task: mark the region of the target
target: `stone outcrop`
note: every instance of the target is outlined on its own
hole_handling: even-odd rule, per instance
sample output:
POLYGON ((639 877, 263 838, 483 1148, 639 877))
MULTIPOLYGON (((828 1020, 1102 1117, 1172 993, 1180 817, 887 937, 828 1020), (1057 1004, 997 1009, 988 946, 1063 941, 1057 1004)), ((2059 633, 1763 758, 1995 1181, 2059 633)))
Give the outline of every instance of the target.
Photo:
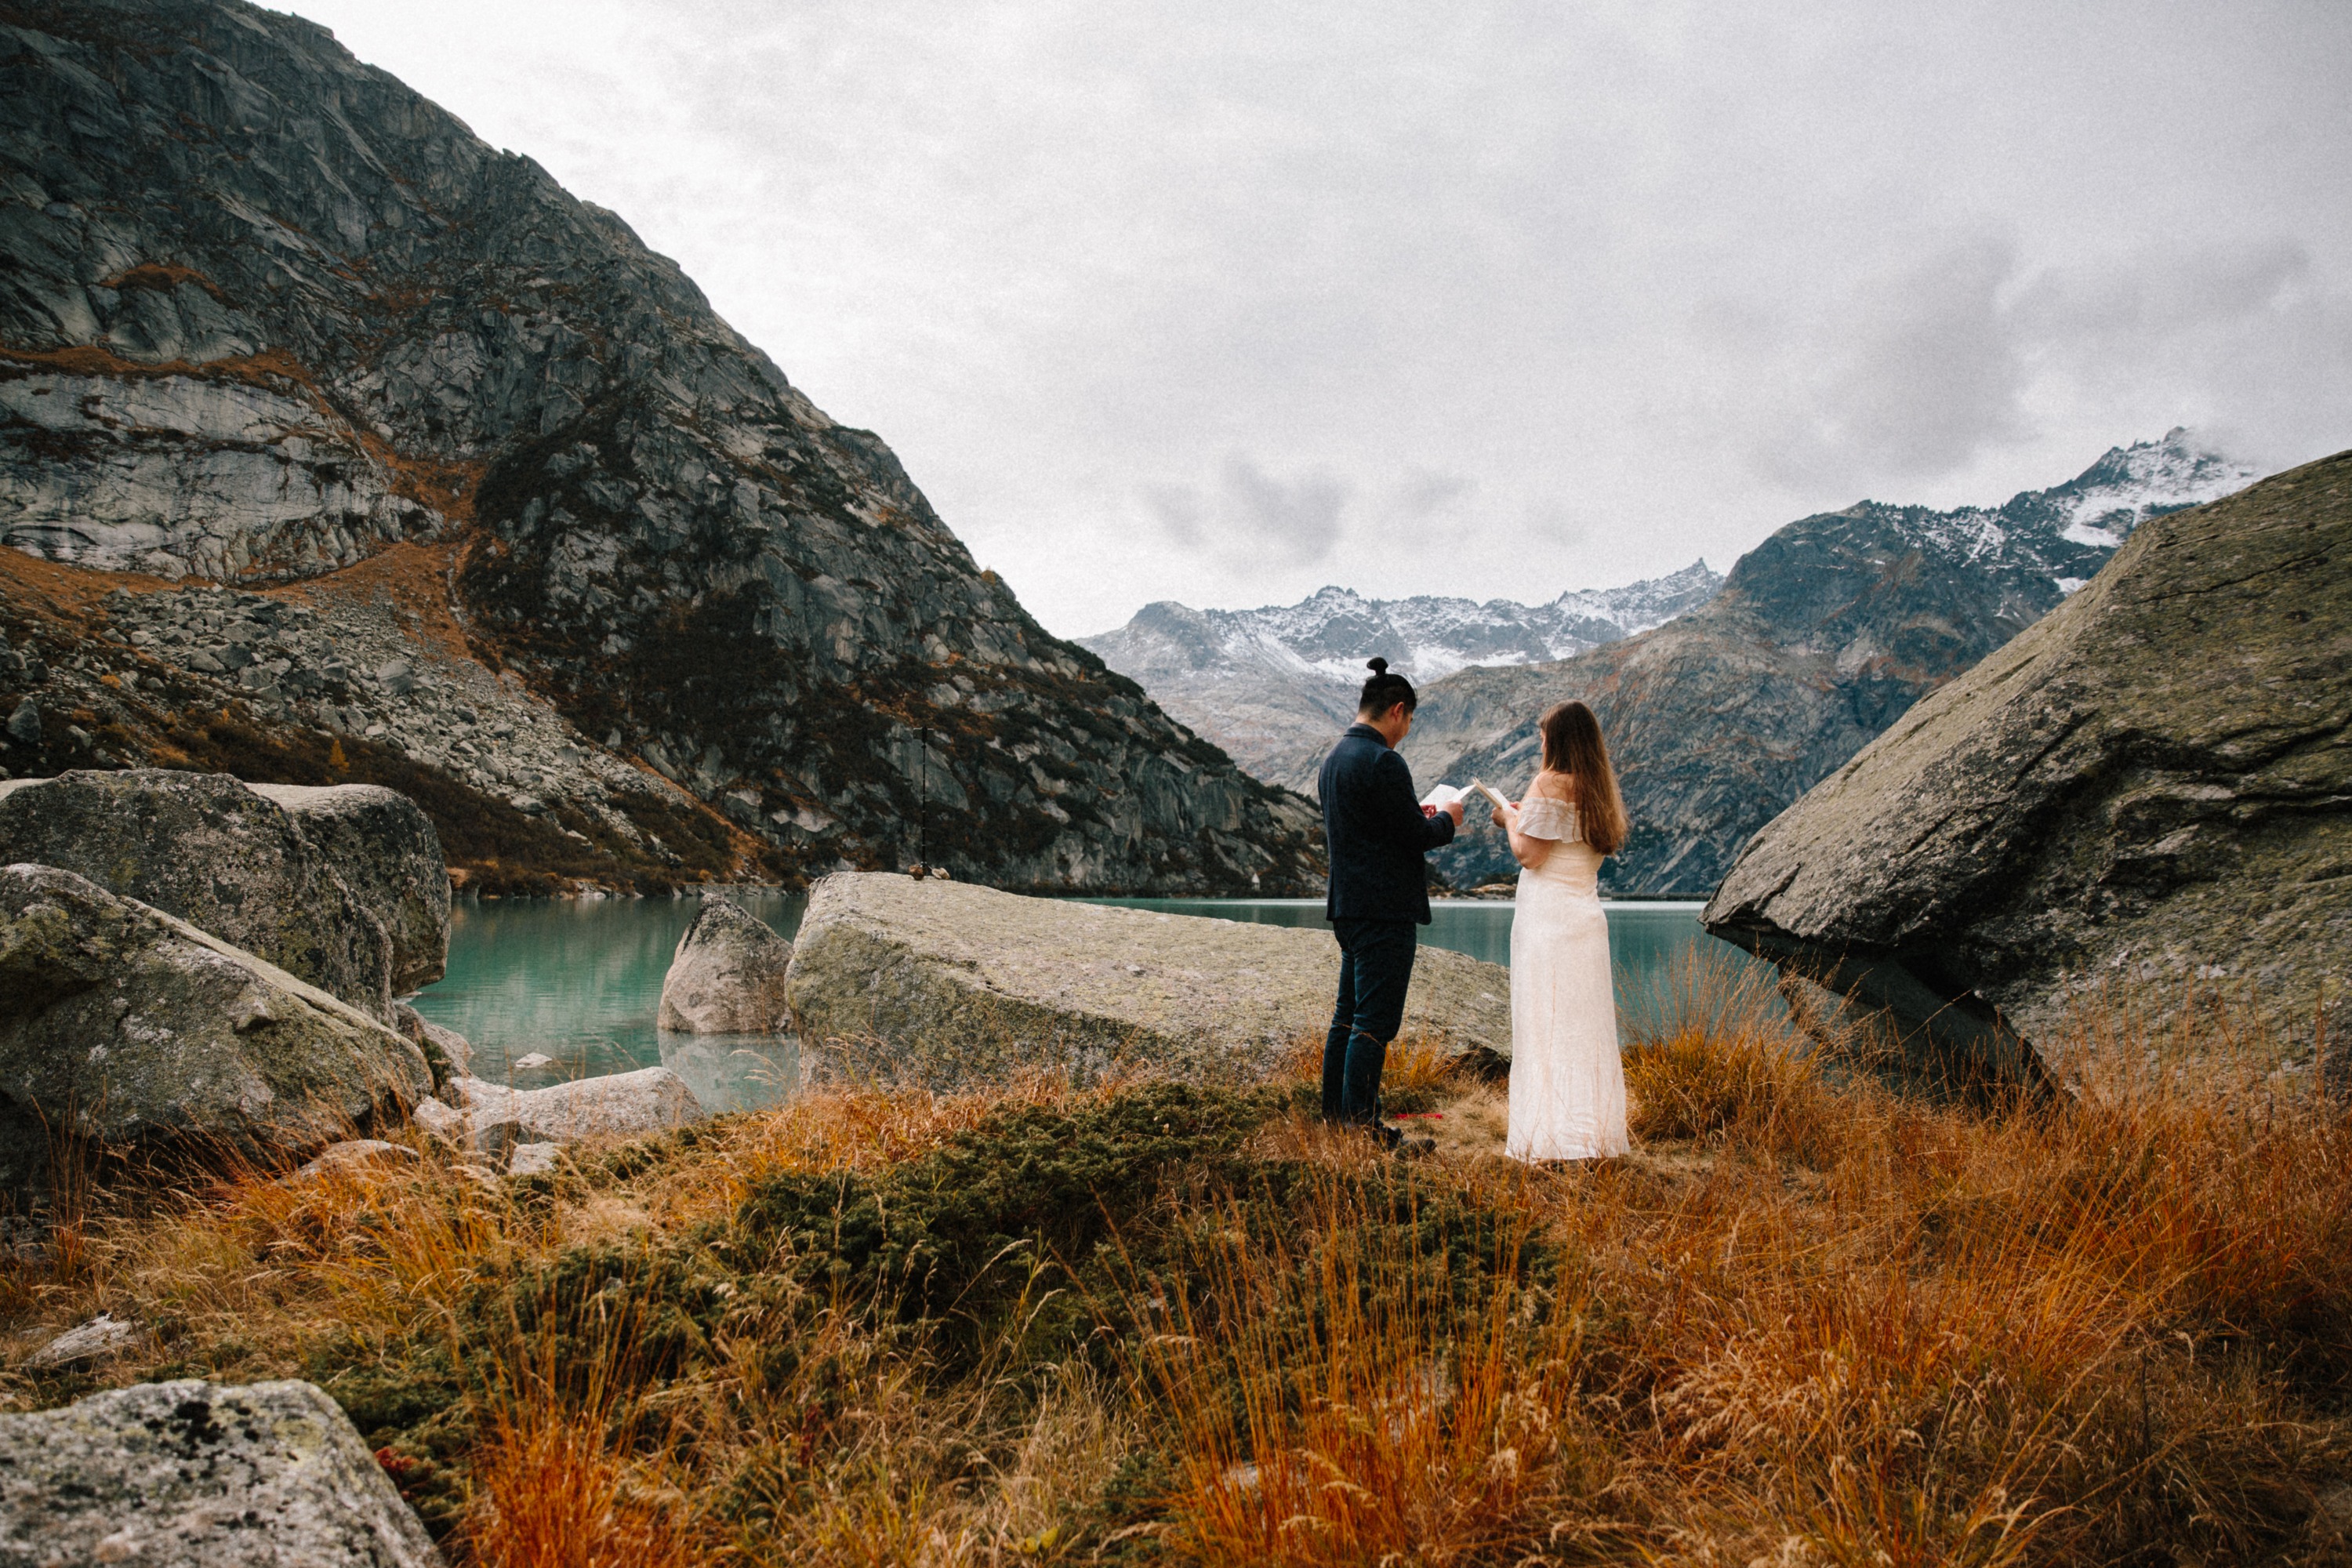
POLYGON ((1715 933, 1855 994, 1898 1026, 1921 1065, 1965 1072, 2032 1070, 2028 1042, 2064 1073, 2069 1013, 2084 1001, 2126 1003, 2159 1022, 2197 994, 2225 996, 2258 1012, 2290 1057, 2313 1046, 2314 1020, 2342 994, 2352 924, 2352 452, 2278 475, 2224 500, 2144 524, 2088 588, 1936 695, 1755 837, 1706 910, 1715 933))
MULTIPOLYGON (((889 876, 839 874, 814 888, 796 943, 788 987, 803 1049, 845 1068, 943 1086, 1003 1081, 1027 1070, 1064 1068, 1082 1078, 1125 1065, 1236 1079, 1262 1075, 1305 1032, 1319 1036, 1330 1017, 1339 964, 1338 946, 1328 932, 1025 897, 971 886, 889 876)), ((1501 966, 1423 946, 1416 963, 1403 1026, 1458 1052, 1508 1057, 1508 973, 1501 966)))
POLYGON ((566 1142, 592 1137, 633 1137, 665 1131, 704 1119, 707 1111, 683 1079, 664 1067, 653 1067, 630 1072, 577 1079, 539 1089, 522 1090, 468 1078, 451 1085, 467 1135, 477 1141, 503 1138, 505 1142, 566 1142), (511 1127, 511 1138, 486 1130, 511 1127))
POLYGON ((362 784, 316 787, 257 783, 250 788, 286 810, 299 824, 305 837, 384 930, 390 943, 390 988, 394 996, 412 993, 441 978, 446 967, 452 902, 446 866, 434 826, 412 800, 390 789, 362 784))
POLYGON ((82 1153, 100 1159, 205 1160, 229 1152, 268 1163, 316 1150, 370 1125, 394 1120, 432 1089, 425 1058, 413 1043, 330 994, 170 915, 113 894, 74 873, 35 865, 0 867, 0 1188, 38 1190, 50 1182, 53 1158, 82 1153))
POLYGON ((23 1363, 27 1370, 54 1371, 81 1365, 117 1355, 141 1345, 148 1337, 143 1326, 132 1320, 118 1319, 105 1311, 58 1334, 27 1356, 23 1363))
POLYGON ((681 938, 662 984, 656 1026, 665 1031, 706 1034, 763 1034, 777 1030, 789 1011, 783 981, 793 952, 792 943, 737 904, 716 895, 704 898, 698 914, 681 938))
POLYGON ((473 1053, 469 1040, 456 1031, 425 1019, 406 1003, 394 1004, 392 1026, 420 1047, 430 1067, 436 1088, 470 1073, 473 1053))
POLYGON ((394 991, 415 988, 441 976, 446 946, 450 898, 433 826, 415 805, 392 791, 364 787, 257 791, 228 775, 136 769, 71 772, 54 779, 0 782, 0 863, 29 862, 74 871, 117 893, 176 916, 236 947, 250 952, 383 1020, 391 1020, 394 991))
POLYGON ((311 23, 233 0, 29 0, 0 38, 0 540, 43 559, 66 614, 5 620, 9 650, 36 656, 0 676, 0 713, 34 700, 0 764, 16 773, 113 759, 220 758, 254 775, 312 784, 355 774, 415 794, 454 845, 478 816, 485 873, 515 860, 617 880, 777 878, 925 860, 1002 883, 1118 891, 1307 891, 1319 873, 1313 812, 1179 727, 1091 654, 1046 634, 947 528, 880 438, 828 418, 617 216, 572 198, 530 160, 496 150, 311 23), (320 609, 320 624, 239 636, 213 620, 255 597, 320 609), (111 573, 127 595, 103 620, 87 613, 111 573), (656 776, 692 808, 673 818, 644 782, 656 776), (365 628, 357 662, 335 643, 344 616, 365 628))
MULTIPOLYGON (((1554 664, 1466 670, 1423 689, 1415 727, 1402 749, 1419 784, 1466 784, 1474 775, 1515 795, 1538 764, 1534 722, 1548 705, 1576 697, 1596 709, 1620 771, 1633 832, 1602 871, 1603 890, 1620 895, 1705 897, 1749 836, 1934 691, 2065 600, 2145 521, 2230 493, 2256 476, 2176 429, 2161 440, 2112 450, 2074 479, 1990 507, 1942 511, 1867 501, 1787 524, 1735 563, 1720 593, 1699 608, 1645 633, 1554 664)), ((1504 836, 1483 823, 1433 857, 1433 864, 1458 888, 1517 875, 1504 836)))
POLYGON ((190 1379, 100 1392, 61 1409, 0 1415, 0 1560, 26 1563, 167 1563, 178 1568, 238 1568, 262 1563, 323 1568, 440 1568, 442 1556, 344 1413, 317 1386, 296 1380, 229 1386, 190 1379))

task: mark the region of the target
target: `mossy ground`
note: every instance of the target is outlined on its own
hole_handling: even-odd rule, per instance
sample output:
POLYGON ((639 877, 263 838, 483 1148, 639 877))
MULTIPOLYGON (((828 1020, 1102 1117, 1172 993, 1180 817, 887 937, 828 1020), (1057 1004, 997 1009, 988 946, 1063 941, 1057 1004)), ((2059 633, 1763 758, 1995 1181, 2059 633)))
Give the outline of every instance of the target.
POLYGON ((18 1408, 159 1375, 310 1376, 340 1399, 459 1563, 2311 1563, 2352 1561, 2352 1123, 2261 1084, 2117 1077, 2056 1113, 1927 1106, 1823 1079, 1752 997, 1722 995, 1630 1052, 1636 1151, 1604 1165, 1528 1170, 1499 1158, 1502 1094, 1409 1048, 1391 1060, 1391 1101, 1422 1106, 1437 1153, 1401 1163, 1317 1124, 1305 1076, 1254 1089, 1140 1081, 1079 1091, 1042 1082, 987 1098, 837 1089, 656 1140, 579 1151, 557 1175, 499 1183, 442 1163, 299 1182, 253 1172, 198 1194, 116 1193, 7 1277, 13 1366, 50 1330, 104 1307, 152 1326, 152 1341, 94 1372, 0 1379, 18 1408))

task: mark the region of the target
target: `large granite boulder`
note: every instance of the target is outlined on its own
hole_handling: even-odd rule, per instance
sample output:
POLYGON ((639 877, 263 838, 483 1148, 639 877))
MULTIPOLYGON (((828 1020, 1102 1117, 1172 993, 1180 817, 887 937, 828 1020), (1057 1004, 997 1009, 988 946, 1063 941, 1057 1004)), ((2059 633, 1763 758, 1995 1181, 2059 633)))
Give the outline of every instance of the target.
POLYGON ((713 1034, 761 1034, 774 1031, 788 1011, 784 982, 793 946, 768 925, 723 897, 705 896, 699 911, 680 940, 663 984, 656 1025, 663 1031, 713 1034))
POLYGON ((26 1192, 48 1184, 53 1146, 77 1145, 94 1157, 205 1158, 229 1152, 268 1162, 310 1152, 388 1119, 432 1091, 428 1065, 416 1045, 333 996, 168 914, 112 894, 79 875, 43 866, 0 867, 0 1187, 26 1192))
POLYGON ((384 929, 391 944, 389 984, 394 996, 412 993, 440 979, 445 973, 451 918, 451 887, 438 836, 428 816, 409 797, 384 786, 362 784, 316 786, 255 784, 247 787, 291 814, 307 838, 384 929))
POLYGON ((436 834, 419 808, 395 792, 370 786, 257 791, 230 775, 135 768, 118 772, 77 771, 55 778, 0 783, 0 863, 30 862, 75 871, 116 893, 184 919, 382 1019, 391 1019, 394 994, 440 976, 446 942, 449 895, 436 834))
POLYGON ((2323 1005, 2343 993, 2352 931, 2352 452, 2278 475, 2226 500, 2143 524, 2104 571, 2069 601, 1939 692, 1757 835, 1732 868, 1703 915, 1709 930, 1851 995, 1899 1035, 1915 1068, 2032 1079, 2045 1066, 2064 1071, 2069 1015, 2087 999, 2126 1000, 2159 1023, 2196 995, 2228 997, 2259 1013, 2269 1049, 2291 1057, 2308 1048, 2323 1005))
POLYGON ((189 1379, 99 1392, 61 1409, 0 1415, 0 1563, 153 1563, 185 1568, 297 1563, 310 1568, 438 1568, 442 1556, 345 1414, 317 1386, 299 1380, 229 1386, 189 1379))
MULTIPOLYGON (((862 1068, 941 1086, 1000 1080, 1027 1068, 1065 1068, 1083 1078, 1121 1066, 1237 1079, 1262 1075, 1299 1035, 1328 1026, 1339 955, 1328 932, 1013 895, 974 886, 883 874, 839 873, 815 885, 801 928, 787 985, 800 1037, 824 1058, 848 1058, 862 1068)), ((1433 1036, 1453 1050, 1507 1057, 1510 1037, 1507 970, 1450 952, 1423 946, 1416 964, 1403 1027, 1433 1036)))

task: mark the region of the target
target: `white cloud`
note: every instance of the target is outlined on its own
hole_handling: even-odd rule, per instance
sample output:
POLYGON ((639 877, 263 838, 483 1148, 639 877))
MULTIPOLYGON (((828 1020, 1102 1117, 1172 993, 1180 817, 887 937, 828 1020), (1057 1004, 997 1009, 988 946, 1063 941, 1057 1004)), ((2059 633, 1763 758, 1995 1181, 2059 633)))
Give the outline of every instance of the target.
POLYGON ((2223 430, 2273 461, 2317 455, 2352 430, 2352 116, 2335 112, 2352 71, 2352 7, 2312 0, 2081 0, 1887 7, 1853 0, 1730 8, 1677 0, 1273 7, 1228 0, 934 5, 919 1, 290 0, 356 49, 626 219, 834 416, 879 431, 951 525, 1057 631, 1101 630, 1150 598, 1263 604, 1338 579, 1368 592, 1536 596, 1733 556, 1788 518, 1868 495, 1949 505, 2066 478, 2107 447, 2185 422, 2223 430))

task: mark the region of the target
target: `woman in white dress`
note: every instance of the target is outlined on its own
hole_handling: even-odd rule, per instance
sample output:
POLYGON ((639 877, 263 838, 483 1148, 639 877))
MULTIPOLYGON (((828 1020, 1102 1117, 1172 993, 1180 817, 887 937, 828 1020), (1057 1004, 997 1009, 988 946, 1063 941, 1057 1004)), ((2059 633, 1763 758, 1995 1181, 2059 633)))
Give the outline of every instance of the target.
POLYGON ((1539 721, 1542 765, 1517 806, 1495 810, 1492 820, 1507 830, 1520 873, 1510 942, 1512 1037, 1507 1154, 1526 1162, 1606 1158, 1628 1151, 1626 1096, 1617 1036, 1607 922, 1596 885, 1600 866, 1623 842, 1626 816, 1598 721, 1584 702, 1570 701, 1549 709, 1539 721))

